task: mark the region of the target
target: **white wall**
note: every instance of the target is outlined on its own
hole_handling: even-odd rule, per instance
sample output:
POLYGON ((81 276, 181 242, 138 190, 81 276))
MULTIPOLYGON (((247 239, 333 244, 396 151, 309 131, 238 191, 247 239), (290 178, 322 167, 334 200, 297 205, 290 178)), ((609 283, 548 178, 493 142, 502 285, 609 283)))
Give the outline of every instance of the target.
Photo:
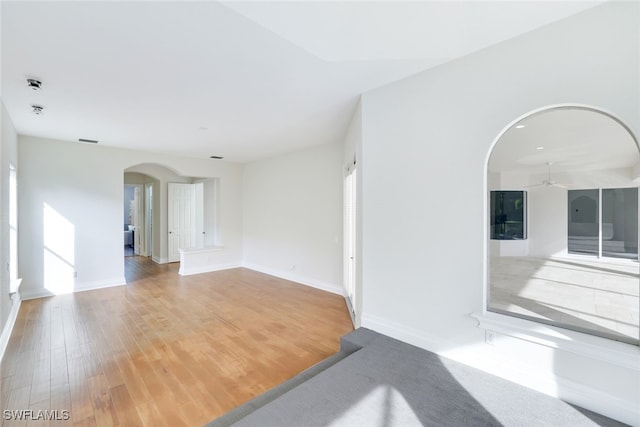
MULTIPOLYGON (((0 117, 0 159, 0 333, 3 331, 11 310, 12 302, 9 295, 10 289, 10 281, 8 269, 6 268, 9 262, 9 184, 10 164, 18 166, 17 147, 17 137, 15 129, 3 103, 0 98, 1 119, 0 117)), ((1 345, 0 348, 0 357, 2 350, 1 345)))
POLYGON ((254 162, 245 165, 243 178, 244 260, 247 267, 293 280, 337 293, 343 293, 342 278, 342 169, 343 149, 341 144, 332 144, 317 147, 274 158, 254 162))
MULTIPOLYGON (((124 171, 131 166, 149 163, 164 165, 184 176, 217 177, 221 178, 220 205, 220 226, 225 238, 224 254, 219 261, 226 265, 239 265, 242 261, 241 189, 241 166, 227 162, 215 162, 210 159, 196 159, 104 147, 96 145, 20 136, 18 145, 19 157, 18 177, 20 184, 19 206, 20 210, 20 269, 23 273, 23 295, 27 298, 51 294, 47 286, 61 283, 53 283, 51 274, 45 274, 45 260, 50 250, 45 247, 44 204, 48 205, 64 218, 66 230, 73 229, 73 240, 68 232, 58 240, 67 251, 71 245, 74 258, 60 264, 61 268, 71 268, 78 273, 70 284, 75 291, 124 283, 124 273, 122 239, 122 211, 124 171)), ((66 277, 61 284, 69 285, 66 277)))
POLYGON ((537 257, 567 256, 568 228, 567 217, 568 213, 567 200, 567 189, 544 187, 528 191, 529 225, 529 255, 537 257))
MULTIPOLYGON (((503 129, 526 113, 549 105, 573 103, 597 106, 615 114, 640 135, 638 3, 613 3, 607 4, 412 77, 362 95, 363 140, 362 144, 363 196, 364 306, 363 325, 561 396, 627 422, 637 422, 640 374, 637 369, 504 336, 493 346, 484 345, 484 334, 469 313, 483 311, 486 243, 486 162, 493 142, 503 129)), ((597 341, 604 349, 618 348, 615 343, 597 341)))

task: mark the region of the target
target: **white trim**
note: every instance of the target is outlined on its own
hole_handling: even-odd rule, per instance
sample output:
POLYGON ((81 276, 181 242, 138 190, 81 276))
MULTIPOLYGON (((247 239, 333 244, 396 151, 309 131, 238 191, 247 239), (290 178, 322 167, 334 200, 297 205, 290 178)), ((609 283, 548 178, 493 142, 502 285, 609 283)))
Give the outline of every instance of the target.
POLYGON ((206 246, 199 248, 179 249, 179 252, 185 254, 198 254, 203 253, 218 252, 223 250, 225 246, 206 246))
POLYGON ((587 357, 640 372, 640 347, 570 330, 567 330, 536 322, 495 313, 488 312, 486 313, 472 313, 471 317, 477 321, 479 328, 495 331, 508 336, 552 348, 573 353, 583 357, 587 357))
POLYGON ((361 325, 359 325, 357 320, 355 311, 352 304, 351 300, 349 296, 345 296, 344 298, 347 306, 348 312, 352 321, 352 323, 355 329, 356 329, 361 325))
POLYGON ((153 256, 152 257, 152 261, 153 261, 158 264, 164 264, 169 263, 169 260, 166 258, 161 258, 153 256))
POLYGON ((240 263, 218 264, 213 264, 191 268, 183 268, 182 262, 179 270, 177 274, 184 276, 224 270, 242 267, 244 266, 240 263))
POLYGON ((284 271, 273 269, 269 267, 262 266, 250 263, 243 263, 243 267, 277 277, 311 287, 346 297, 346 291, 341 285, 304 277, 284 271))
POLYGON ((388 321, 377 316, 363 313, 361 321, 362 326, 411 344, 433 352, 438 353, 437 349, 448 344, 454 345, 454 343, 447 343, 440 337, 423 333, 425 332, 409 328, 394 322, 388 321))
POLYGON ((626 400, 550 373, 524 371, 509 361, 502 358, 497 363, 494 354, 475 348, 472 357, 465 357, 463 352, 457 353, 456 349, 465 346, 453 341, 427 334, 422 331, 393 322, 384 319, 370 314, 363 314, 362 321, 362 326, 376 331, 435 353, 442 356, 481 370, 504 379, 553 397, 558 398, 628 424, 640 426, 640 409, 635 401, 626 400))
POLYGON ((11 310, 1 334, 0 335, 0 361, 1 363, 8 345, 11 334, 15 325, 21 303, 21 299, 19 293, 14 293, 11 299, 12 303, 11 310))
POLYGON ((20 299, 23 301, 53 296, 55 295, 49 291, 45 289, 37 289, 39 290, 31 291, 21 291, 19 292, 20 296, 20 299))
POLYGON ((22 282, 22 278, 18 278, 10 281, 10 294, 14 294, 17 293, 20 287, 22 282))
POLYGON ((122 277, 112 279, 89 282, 75 284, 73 292, 79 292, 98 289, 120 286, 126 285, 126 278, 122 277))
MULTIPOLYGON (((73 290, 67 293, 73 293, 106 288, 126 285, 126 281, 124 277, 108 280, 80 283, 76 283, 73 290)), ((53 296, 57 295, 46 289, 40 289, 32 291, 19 291, 21 301, 22 300, 28 300, 53 296)))

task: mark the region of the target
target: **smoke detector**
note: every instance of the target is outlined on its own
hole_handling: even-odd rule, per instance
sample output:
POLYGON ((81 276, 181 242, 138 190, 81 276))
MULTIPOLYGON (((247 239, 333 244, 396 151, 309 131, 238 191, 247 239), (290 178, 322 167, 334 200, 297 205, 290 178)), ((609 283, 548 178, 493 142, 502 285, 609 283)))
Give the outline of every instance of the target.
POLYGON ((37 115, 42 115, 43 113, 44 107, 43 107, 39 105, 32 105, 32 112, 37 115))
POLYGON ((36 91, 41 89, 42 83, 42 82, 36 79, 32 79, 31 78, 27 79, 27 84, 29 88, 36 91))

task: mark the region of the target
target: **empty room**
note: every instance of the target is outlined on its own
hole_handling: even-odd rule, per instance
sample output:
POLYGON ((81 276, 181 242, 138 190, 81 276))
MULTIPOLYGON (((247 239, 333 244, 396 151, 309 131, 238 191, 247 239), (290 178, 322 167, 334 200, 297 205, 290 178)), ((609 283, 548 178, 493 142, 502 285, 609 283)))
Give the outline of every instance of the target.
POLYGON ((1 67, 0 180, 0 426, 52 425, 97 426, 514 426, 519 425, 640 426, 640 270, 638 261, 640 161, 640 4, 635 1, 336 1, 249 2, 187 1, 4 1, 0 2, 1 67))

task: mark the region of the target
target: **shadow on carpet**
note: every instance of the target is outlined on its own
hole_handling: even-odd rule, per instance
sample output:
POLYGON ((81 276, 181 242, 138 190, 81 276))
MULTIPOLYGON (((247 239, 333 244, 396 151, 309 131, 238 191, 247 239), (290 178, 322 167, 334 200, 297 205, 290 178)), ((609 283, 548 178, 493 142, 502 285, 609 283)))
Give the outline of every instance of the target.
POLYGON ((360 328, 341 339, 341 352, 290 380, 207 424, 206 427, 229 427, 375 426, 386 427, 431 426, 625 426, 622 423, 494 376, 364 328, 360 328))

